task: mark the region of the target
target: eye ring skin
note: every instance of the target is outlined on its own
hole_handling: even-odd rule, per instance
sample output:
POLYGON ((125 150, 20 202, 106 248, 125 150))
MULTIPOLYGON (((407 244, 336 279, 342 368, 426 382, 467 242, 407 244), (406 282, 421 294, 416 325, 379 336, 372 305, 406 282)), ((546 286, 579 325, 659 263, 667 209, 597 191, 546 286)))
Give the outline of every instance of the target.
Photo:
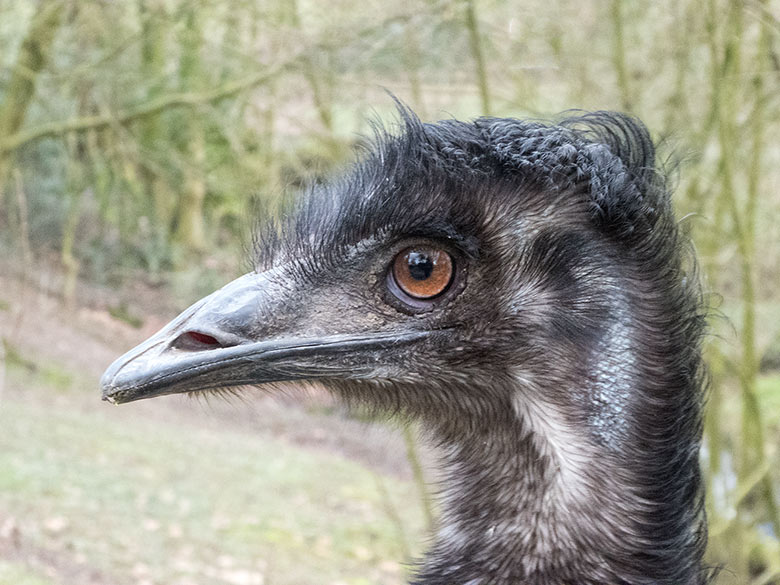
POLYGON ((429 312, 448 303, 461 293, 466 286, 467 276, 467 263, 464 257, 460 254, 455 253, 448 247, 435 242, 409 242, 395 253, 385 272, 385 301, 399 311, 409 314, 419 314, 429 312), (428 299, 414 297, 403 291, 396 281, 393 271, 393 266, 398 255, 407 249, 416 247, 438 249, 445 253, 449 254, 453 269, 453 274, 447 287, 440 293, 428 299))

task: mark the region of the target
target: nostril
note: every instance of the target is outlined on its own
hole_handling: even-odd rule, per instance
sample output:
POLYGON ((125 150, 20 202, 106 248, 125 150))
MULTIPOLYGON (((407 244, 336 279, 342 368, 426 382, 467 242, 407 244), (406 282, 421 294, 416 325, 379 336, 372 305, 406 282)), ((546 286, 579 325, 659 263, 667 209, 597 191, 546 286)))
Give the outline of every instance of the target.
POLYGON ((193 351, 225 347, 218 339, 210 335, 196 331, 186 331, 179 336, 171 345, 178 349, 193 351))
POLYGON ((201 344, 208 345, 220 345, 216 338, 212 336, 202 333, 195 331, 189 331, 185 333, 194 341, 201 344))

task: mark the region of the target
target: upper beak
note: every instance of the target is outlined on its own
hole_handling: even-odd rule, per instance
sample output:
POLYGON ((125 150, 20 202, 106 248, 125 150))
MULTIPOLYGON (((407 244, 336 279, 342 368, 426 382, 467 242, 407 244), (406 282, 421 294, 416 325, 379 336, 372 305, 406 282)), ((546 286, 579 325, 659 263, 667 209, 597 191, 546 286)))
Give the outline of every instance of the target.
POLYGON ((283 310, 286 288, 263 274, 247 274, 191 306, 155 335, 116 360, 105 372, 100 382, 104 401, 122 403, 167 394, 288 380, 360 375, 360 360, 345 359, 345 355, 351 355, 413 341, 427 335, 422 331, 390 332, 335 332, 323 335, 308 335, 296 332, 294 319, 283 310))

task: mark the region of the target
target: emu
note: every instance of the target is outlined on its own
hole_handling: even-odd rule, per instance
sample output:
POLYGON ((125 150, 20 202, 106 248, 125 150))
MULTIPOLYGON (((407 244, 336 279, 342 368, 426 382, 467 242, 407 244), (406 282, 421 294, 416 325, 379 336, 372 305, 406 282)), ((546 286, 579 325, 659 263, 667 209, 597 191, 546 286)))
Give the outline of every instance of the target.
POLYGON ((366 153, 343 176, 313 188, 257 237, 256 269, 193 305, 157 334, 110 365, 101 382, 104 399, 117 404, 170 393, 196 392, 291 381, 318 382, 345 402, 419 421, 425 437, 438 448, 444 473, 440 494, 442 511, 430 550, 417 566, 414 585, 684 585, 706 583, 709 574, 702 561, 707 534, 698 457, 702 430, 703 374, 701 351, 705 311, 689 243, 675 221, 666 182, 656 166, 653 142, 639 120, 604 111, 568 117, 555 124, 492 118, 427 124, 402 107, 399 128, 392 132, 379 127, 366 153))

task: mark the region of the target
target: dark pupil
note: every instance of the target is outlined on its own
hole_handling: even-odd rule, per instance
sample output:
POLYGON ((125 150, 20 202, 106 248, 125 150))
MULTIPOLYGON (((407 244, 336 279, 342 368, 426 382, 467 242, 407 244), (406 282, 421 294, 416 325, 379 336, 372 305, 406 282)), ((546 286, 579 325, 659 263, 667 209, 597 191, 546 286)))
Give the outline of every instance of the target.
POLYGON ((415 252, 408 253, 408 260, 409 274, 416 280, 425 280, 430 277, 434 269, 434 261, 426 254, 415 252))

